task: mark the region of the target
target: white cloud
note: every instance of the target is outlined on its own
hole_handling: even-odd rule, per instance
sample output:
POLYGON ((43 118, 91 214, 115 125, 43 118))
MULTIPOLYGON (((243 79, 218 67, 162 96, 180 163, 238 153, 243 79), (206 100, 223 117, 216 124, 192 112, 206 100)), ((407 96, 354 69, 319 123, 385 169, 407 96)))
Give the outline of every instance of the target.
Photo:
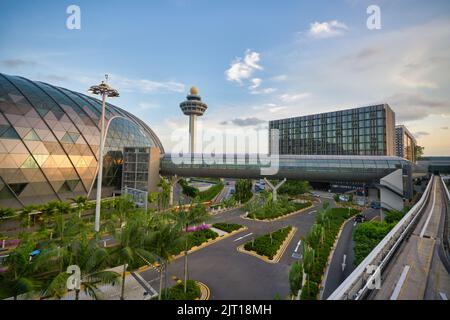
POLYGON ((251 84, 249 88, 249 89, 253 90, 259 87, 262 83, 262 79, 258 78, 254 78, 250 80, 251 84))
POLYGON ((288 80, 288 76, 284 74, 280 74, 282 75, 275 76, 269 79, 276 82, 280 82, 288 80))
POLYGON ((255 70, 262 70, 263 68, 259 65, 260 59, 260 54, 251 50, 247 49, 245 53, 244 60, 240 57, 237 58, 231 63, 230 68, 225 71, 225 74, 228 81, 236 82, 241 84, 244 79, 248 79, 251 77, 255 70))
POLYGON ((346 31, 349 29, 345 24, 336 20, 332 20, 332 21, 325 22, 319 23, 321 22, 315 22, 310 24, 310 28, 308 32, 309 35, 314 38, 327 38, 336 36, 341 35, 346 31))
POLYGON ((306 98, 310 96, 311 94, 307 92, 303 93, 297 94, 284 94, 280 96, 280 98, 283 102, 288 103, 295 102, 306 98))
POLYGON ((268 88, 266 88, 258 90, 251 90, 250 93, 254 95, 265 94, 270 94, 275 92, 279 89, 270 87, 268 88))

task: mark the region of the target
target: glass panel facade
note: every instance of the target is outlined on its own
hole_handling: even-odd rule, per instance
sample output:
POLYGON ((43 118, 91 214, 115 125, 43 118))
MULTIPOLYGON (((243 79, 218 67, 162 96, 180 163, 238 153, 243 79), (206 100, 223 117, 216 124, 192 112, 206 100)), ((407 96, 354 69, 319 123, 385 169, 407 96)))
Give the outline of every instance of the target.
MULTIPOLYGON (((62 88, 39 82, 33 82, 24 78, 0 74, 0 205, 13 207, 59 199, 63 200, 78 195, 87 195, 95 186, 100 135, 99 127, 101 111, 101 102, 97 99, 62 88)), ((106 110, 106 119, 109 124, 105 142, 103 186, 119 189, 121 184, 124 147, 148 147, 155 146, 164 151, 160 141, 151 129, 140 120, 118 107, 108 104, 106 110)))
POLYGON ((284 155, 292 154, 299 155, 392 155, 389 141, 390 137, 387 136, 387 132, 392 130, 386 129, 392 121, 393 113, 387 105, 377 105, 360 108, 340 111, 314 115, 278 120, 269 121, 269 129, 278 129, 280 138, 279 143, 279 154, 284 155))

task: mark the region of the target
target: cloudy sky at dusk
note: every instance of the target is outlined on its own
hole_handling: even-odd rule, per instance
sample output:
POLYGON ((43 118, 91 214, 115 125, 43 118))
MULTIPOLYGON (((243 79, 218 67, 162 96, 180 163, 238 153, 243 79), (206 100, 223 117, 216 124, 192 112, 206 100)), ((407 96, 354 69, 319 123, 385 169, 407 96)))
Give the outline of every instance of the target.
POLYGON ((387 102, 396 113, 397 123, 406 125, 416 136, 428 155, 450 155, 450 2, 446 0, 416 0, 268 1, 221 1, 199 0, 139 1, 24 1, 0 0, 0 72, 46 82, 82 92, 92 85, 101 81, 105 73, 110 74, 110 81, 122 94, 113 103, 130 111, 146 121, 158 135, 168 151, 172 147, 171 134, 176 129, 187 129, 188 122, 179 109, 179 103, 184 100, 190 86, 196 85, 209 108, 202 120, 202 127, 220 129, 266 129, 268 120, 311 114, 387 102), (81 9, 81 30, 66 29, 66 7, 76 3, 81 9), (373 4, 381 8, 382 30, 369 30, 366 25, 368 6, 373 4))

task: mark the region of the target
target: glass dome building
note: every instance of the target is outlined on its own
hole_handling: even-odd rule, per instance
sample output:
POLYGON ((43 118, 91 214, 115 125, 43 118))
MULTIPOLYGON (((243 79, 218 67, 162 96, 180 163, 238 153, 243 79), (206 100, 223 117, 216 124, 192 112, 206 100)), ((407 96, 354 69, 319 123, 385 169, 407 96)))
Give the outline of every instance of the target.
MULTIPOLYGON (((100 138, 101 101, 89 96, 41 82, 31 81, 22 77, 0 74, 0 206, 18 208, 30 204, 36 204, 58 199, 63 200, 79 195, 94 195, 93 189, 96 185, 97 166, 100 138)), ((140 148, 157 147, 162 155, 164 150, 159 138, 144 122, 128 112, 111 104, 107 104, 105 125, 106 133, 103 168, 103 190, 105 195, 121 188, 123 153, 123 147, 136 147, 140 148)))

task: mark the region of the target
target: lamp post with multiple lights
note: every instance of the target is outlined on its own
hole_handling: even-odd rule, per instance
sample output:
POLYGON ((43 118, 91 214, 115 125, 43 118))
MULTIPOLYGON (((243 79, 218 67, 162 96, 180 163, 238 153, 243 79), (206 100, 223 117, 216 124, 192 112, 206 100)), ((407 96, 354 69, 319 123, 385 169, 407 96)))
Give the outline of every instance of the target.
POLYGON ((108 75, 105 75, 105 81, 98 85, 93 86, 92 85, 88 91, 89 93, 102 96, 102 107, 101 122, 100 143, 100 147, 98 161, 97 189, 96 198, 95 221, 95 231, 99 233, 100 227, 100 219, 101 197, 102 182, 103 160, 103 155, 105 135, 105 119, 106 97, 119 97, 119 92, 107 84, 108 79, 108 75))

